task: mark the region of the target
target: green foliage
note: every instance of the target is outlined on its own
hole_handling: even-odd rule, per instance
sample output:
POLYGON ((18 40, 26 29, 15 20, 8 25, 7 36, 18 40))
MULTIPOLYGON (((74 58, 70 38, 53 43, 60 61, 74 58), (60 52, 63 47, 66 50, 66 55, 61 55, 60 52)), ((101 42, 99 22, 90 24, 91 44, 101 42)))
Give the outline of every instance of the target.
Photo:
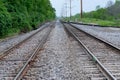
POLYGON ((109 14, 115 18, 116 19, 120 19, 120 1, 118 1, 116 0, 116 3, 113 5, 107 8, 106 7, 108 14, 109 14))
POLYGON ((48 20, 51 20, 55 18, 55 11, 53 7, 52 9, 52 7, 49 0, 0 0, 0 36, 4 36, 8 35, 12 32, 15 33, 19 31, 22 32, 26 32, 37 28, 36 25, 38 25, 38 24, 48 20))
POLYGON ((112 20, 113 21, 108 20, 104 20, 92 18, 82 18, 81 21, 85 23, 95 24, 103 26, 113 26, 120 27, 120 22, 119 24, 120 21, 112 20))
POLYGON ((83 17, 81 20, 80 15, 81 14, 77 14, 74 16, 72 16, 72 20, 76 21, 80 21, 85 23, 89 23, 98 24, 104 26, 118 26, 116 27, 120 26, 120 1, 116 1, 116 3, 112 5, 108 5, 108 7, 104 8, 100 8, 100 6, 98 6, 96 7, 96 11, 94 11, 83 13, 83 17))
POLYGON ((105 20, 113 20, 114 18, 114 16, 110 16, 112 15, 108 14, 107 9, 101 8, 96 11, 94 11, 82 14, 84 15, 84 18, 93 18, 105 20))
POLYGON ((105 20, 113 20, 120 19, 120 1, 116 1, 116 3, 115 4, 110 6, 106 8, 99 8, 95 11, 90 12, 86 13, 84 13, 84 18, 93 18, 105 20))
POLYGON ((10 28, 11 30, 11 23, 10 25, 11 21, 11 17, 9 13, 7 12, 7 8, 5 7, 3 2, 1 0, 0 2, 0 36, 7 35, 9 31, 10 28))

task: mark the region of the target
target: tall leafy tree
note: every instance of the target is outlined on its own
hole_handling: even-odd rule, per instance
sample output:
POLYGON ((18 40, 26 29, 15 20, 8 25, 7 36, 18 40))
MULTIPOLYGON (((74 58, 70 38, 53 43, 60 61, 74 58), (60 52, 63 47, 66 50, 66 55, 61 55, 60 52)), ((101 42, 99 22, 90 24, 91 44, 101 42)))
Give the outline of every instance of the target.
POLYGON ((3 36, 8 34, 4 34, 8 31, 11 32, 9 31, 15 30, 15 29, 20 31, 21 32, 26 32, 36 28, 38 28, 35 26, 42 22, 49 20, 51 20, 55 18, 55 9, 53 8, 52 7, 49 0, 0 0, 0 19, 1 17, 0 21, 1 25, 0 23, 0 36, 3 36))

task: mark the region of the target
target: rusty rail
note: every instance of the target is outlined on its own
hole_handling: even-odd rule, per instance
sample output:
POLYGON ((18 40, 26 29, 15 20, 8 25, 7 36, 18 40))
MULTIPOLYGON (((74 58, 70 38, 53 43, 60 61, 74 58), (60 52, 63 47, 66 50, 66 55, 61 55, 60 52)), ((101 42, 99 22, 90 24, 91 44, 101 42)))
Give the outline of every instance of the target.
POLYGON ((24 66, 21 68, 19 72, 14 79, 15 80, 21 80, 21 79, 25 74, 33 62, 36 57, 36 56, 40 50, 43 46, 47 39, 52 29, 52 26, 54 25, 52 25, 49 27, 50 29, 42 39, 39 44, 36 48, 32 55, 30 57, 26 62, 24 66))
MULTIPOLYGON (((74 32, 73 32, 63 24, 64 25, 66 30, 80 43, 90 56, 92 59, 96 64, 100 70, 105 76, 108 80, 118 80, 106 69, 108 68, 105 68, 102 64, 92 52, 86 47, 76 35, 74 32)), ((72 27, 73 27, 73 26, 72 25, 72 27)))

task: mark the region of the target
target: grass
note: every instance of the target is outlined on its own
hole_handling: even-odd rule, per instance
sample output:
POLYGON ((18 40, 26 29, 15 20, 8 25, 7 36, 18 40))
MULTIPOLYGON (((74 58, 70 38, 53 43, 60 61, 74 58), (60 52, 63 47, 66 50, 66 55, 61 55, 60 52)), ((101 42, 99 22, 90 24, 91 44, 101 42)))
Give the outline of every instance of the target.
POLYGON ((18 29, 14 29, 14 28, 10 30, 7 32, 7 35, 1 36, 0 37, 0 41, 4 39, 18 35, 20 32, 20 30, 18 29))
POLYGON ((84 18, 80 20, 81 22, 86 23, 91 23, 89 24, 93 23, 91 24, 97 24, 103 26, 107 26, 120 27, 120 19, 119 21, 117 20, 113 20, 111 21, 107 20, 103 20, 90 18, 84 18))

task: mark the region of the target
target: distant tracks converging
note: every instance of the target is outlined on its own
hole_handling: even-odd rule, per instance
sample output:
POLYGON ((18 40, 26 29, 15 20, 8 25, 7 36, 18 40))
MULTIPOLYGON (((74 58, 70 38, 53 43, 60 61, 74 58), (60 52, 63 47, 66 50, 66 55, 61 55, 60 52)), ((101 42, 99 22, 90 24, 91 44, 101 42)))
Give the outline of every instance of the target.
POLYGON ((54 21, 53 23, 50 23, 50 24, 40 28, 39 30, 21 42, 12 47, 4 52, 0 55, 0 79, 11 80, 20 80, 24 74, 25 74, 27 70, 30 66, 36 57, 36 56, 40 50, 41 50, 49 35, 54 25, 54 21), (39 39, 36 39, 37 38, 39 39))
POLYGON ((105 79, 112 80, 119 80, 120 78, 120 49, 115 46, 114 46, 111 44, 103 40, 93 36, 88 33, 83 31, 69 23, 70 24, 66 23, 63 23, 65 27, 65 28, 70 35, 74 36, 75 39, 83 46, 86 51, 90 56, 94 62, 95 62, 97 66, 104 75, 107 78, 105 79))
MULTIPOLYGON (((81 62, 85 64, 84 66, 86 70, 87 69, 90 70, 90 74, 94 74, 92 75, 90 75, 92 80, 106 80, 104 79, 113 80, 119 80, 120 78, 120 49, 107 42, 100 39, 91 35, 88 33, 83 31, 76 27, 72 25, 67 23, 63 23, 67 32, 77 40, 81 45, 86 54, 82 53, 80 54, 81 62), (95 65, 96 63, 96 66, 92 66, 95 65), (90 59, 88 58, 89 56, 90 58, 90 59)), ((35 59, 38 58, 37 56, 43 48, 43 46, 47 39, 50 33, 53 28, 54 24, 54 22, 44 27, 40 27, 42 28, 40 29, 32 35, 27 38, 26 39, 5 51, 0 55, 0 79, 7 80, 19 80, 23 79, 24 76, 28 70, 33 64, 35 59), (37 38, 39 39, 36 39, 37 38)))

